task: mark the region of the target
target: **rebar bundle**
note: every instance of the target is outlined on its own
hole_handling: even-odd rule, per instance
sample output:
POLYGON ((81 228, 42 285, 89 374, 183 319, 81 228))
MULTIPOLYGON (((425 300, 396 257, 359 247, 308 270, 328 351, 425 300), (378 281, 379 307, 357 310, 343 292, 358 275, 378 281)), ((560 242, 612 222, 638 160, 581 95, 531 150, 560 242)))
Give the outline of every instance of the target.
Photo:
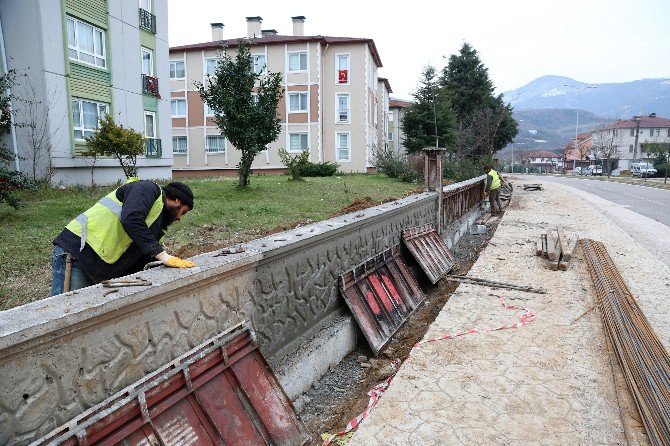
POLYGON ((645 429, 652 445, 670 445, 670 355, 658 338, 608 253, 603 243, 590 240, 581 240, 591 277, 597 296, 605 331, 613 352, 622 368, 625 380, 640 413, 645 429))

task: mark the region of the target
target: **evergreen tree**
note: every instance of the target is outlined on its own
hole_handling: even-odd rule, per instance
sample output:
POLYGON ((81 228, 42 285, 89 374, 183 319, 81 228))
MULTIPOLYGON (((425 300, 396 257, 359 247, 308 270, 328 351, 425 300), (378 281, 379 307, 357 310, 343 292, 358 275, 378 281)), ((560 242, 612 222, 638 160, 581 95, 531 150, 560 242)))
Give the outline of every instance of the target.
POLYGON ((490 161, 494 153, 501 149, 511 142, 518 132, 518 126, 512 115, 512 106, 503 103, 502 96, 493 96, 494 87, 488 75, 488 70, 479 58, 477 51, 468 44, 464 43, 458 55, 451 55, 448 64, 443 70, 440 80, 440 84, 449 100, 456 115, 458 134, 456 150, 460 155, 467 156, 482 157, 490 161))
POLYGON ((197 85, 201 97, 215 113, 215 120, 223 136, 242 152, 241 160, 238 166, 239 179, 238 188, 248 187, 252 163, 257 154, 266 149, 266 146, 278 137, 281 127, 277 112, 279 101, 283 94, 280 73, 254 74, 248 43, 240 41, 237 55, 233 58, 224 54, 213 76, 204 83, 197 85))
POLYGON ((402 128, 405 135, 404 145, 409 153, 416 153, 427 147, 434 147, 438 145, 443 148, 453 144, 455 120, 451 107, 444 90, 438 87, 436 69, 429 65, 423 71, 419 86, 413 94, 416 103, 406 109, 402 124, 402 128))

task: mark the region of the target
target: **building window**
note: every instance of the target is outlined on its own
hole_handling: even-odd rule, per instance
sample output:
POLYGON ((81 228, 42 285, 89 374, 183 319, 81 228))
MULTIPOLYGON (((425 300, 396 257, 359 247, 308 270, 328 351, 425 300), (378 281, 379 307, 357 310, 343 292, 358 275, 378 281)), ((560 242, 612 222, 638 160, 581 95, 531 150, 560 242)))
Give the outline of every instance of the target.
POLYGON ((205 71, 207 76, 214 76, 217 68, 218 67, 219 59, 206 59, 205 63, 206 63, 205 71))
POLYGON ((156 137, 156 125, 155 112, 148 111, 144 110, 145 122, 145 137, 148 138, 152 138, 152 139, 156 137))
POLYGON ((309 150, 308 143, 308 133, 289 133, 289 152, 300 152, 305 150, 309 150))
POLYGON ((631 145, 633 144, 629 145, 629 153, 632 154, 633 152, 633 145, 631 145))
POLYGON ((171 61, 170 64, 170 79, 175 80, 181 79, 185 78, 185 65, 184 61, 171 61))
POLYGON ((336 111, 336 123, 349 123, 349 109, 350 111, 349 102, 350 97, 349 94, 337 94, 336 97, 337 110, 336 111))
POLYGON ((349 82, 350 69, 349 64, 349 54, 338 54, 334 57, 336 57, 336 79, 338 84, 348 84, 349 82))
POLYGON ((633 129, 630 130, 630 136, 632 136, 630 137, 635 136, 635 130, 633 129))
POLYGON ((215 116, 215 112, 207 102, 205 102, 205 116, 215 116))
POLYGON ((390 132, 388 134, 387 140, 388 138, 388 141, 393 141, 393 134, 394 133, 390 132))
POLYGON ((307 93, 289 93, 289 112, 302 112, 307 111, 307 93))
POLYGON ((307 71, 307 53, 292 53, 288 55, 288 71, 294 72, 297 71, 307 71))
POLYGON ((336 154, 338 162, 347 162, 351 161, 351 153, 350 148, 349 133, 336 133, 336 148, 337 152, 336 154))
POLYGON ((69 57, 71 60, 75 60, 98 67, 106 68, 105 31, 76 19, 69 17, 67 19, 67 26, 69 57))
POLYGON ((186 136, 172 136, 173 146, 173 154, 187 154, 188 150, 188 142, 186 136))
POLYGON ((394 118, 394 111, 389 111, 388 120, 389 122, 393 122, 394 118))
POLYGON ((186 117, 186 106, 187 104, 185 99, 171 99, 172 117, 175 118, 186 117))
POLYGON ((144 11, 152 12, 152 7, 151 9, 152 3, 152 1, 150 0, 139 0, 139 6, 140 8, 146 10, 144 11))
POLYGON ((264 74, 266 66, 265 55, 251 55, 252 59, 253 71, 256 74, 264 74))
POLYGON ((660 136, 660 128, 657 128, 656 131, 656 136, 660 136))
POLYGON ((74 98, 72 100, 73 126, 74 131, 73 134, 75 140, 82 140, 86 137, 91 137, 99 126, 99 122, 109 111, 109 105, 104 103, 74 98))
POLYGON ((225 153, 225 147, 226 141, 224 136, 218 135, 207 135, 206 140, 206 152, 211 154, 212 153, 225 153))
POLYGON ((149 76, 153 76, 153 50, 145 47, 141 47, 142 70, 142 74, 148 75, 149 76))

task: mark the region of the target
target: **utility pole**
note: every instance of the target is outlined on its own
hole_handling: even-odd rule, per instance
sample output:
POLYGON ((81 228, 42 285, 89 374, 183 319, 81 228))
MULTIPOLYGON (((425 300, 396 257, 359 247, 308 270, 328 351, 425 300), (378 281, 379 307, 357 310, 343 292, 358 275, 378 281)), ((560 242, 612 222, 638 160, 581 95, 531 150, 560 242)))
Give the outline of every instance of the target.
POLYGON ((577 87, 571 84, 564 84, 564 86, 574 88, 577 92, 576 120, 575 135, 574 145, 573 166, 573 172, 576 166, 576 153, 578 152, 577 148, 578 142, 578 135, 579 115, 579 111, 580 99, 581 91, 587 89, 596 89, 598 86, 586 86, 581 90, 577 87))
POLYGON ((639 130, 640 126, 641 116, 634 116, 634 119, 636 123, 635 141, 633 151, 633 163, 635 163, 637 158, 637 151, 639 136, 639 130))

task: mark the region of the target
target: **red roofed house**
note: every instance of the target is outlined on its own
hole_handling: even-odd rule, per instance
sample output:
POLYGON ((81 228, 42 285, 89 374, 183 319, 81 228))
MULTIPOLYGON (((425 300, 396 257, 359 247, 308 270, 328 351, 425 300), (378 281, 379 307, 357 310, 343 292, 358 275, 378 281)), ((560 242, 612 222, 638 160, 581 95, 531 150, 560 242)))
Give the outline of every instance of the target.
MULTIPOLYGON (((618 169, 630 169, 630 165, 634 162, 651 162, 656 156, 648 150, 648 144, 653 143, 670 144, 670 119, 658 117, 654 112, 647 116, 635 116, 592 131, 592 139, 596 142, 599 138, 608 139, 613 139, 617 147, 616 153, 611 158, 619 160, 618 169)), ((593 147, 594 155, 598 156, 597 147, 593 147)))
POLYGON ((539 150, 541 151, 531 152, 526 155, 527 162, 530 166, 538 168, 540 172, 552 172, 560 170, 563 164, 561 155, 547 150, 539 150))
MULTIPOLYGON (((378 78, 378 70, 382 64, 373 39, 303 35, 305 16, 292 17, 293 35, 279 35, 276 30, 261 30, 262 17, 247 17, 247 38, 251 39, 251 51, 254 67, 259 72, 281 72, 285 92, 278 109, 282 127, 279 138, 269 145, 267 150, 256 157, 251 167, 257 172, 284 171, 278 153, 281 147, 295 154, 309 149, 311 162, 333 161, 338 163, 343 172, 364 172, 373 167, 375 148, 384 143, 388 119, 388 95, 390 88, 388 81, 378 78)), ((170 48, 171 93, 175 176, 234 174, 241 154, 221 135, 214 121, 212 112, 202 101, 193 82, 204 82, 214 71, 224 44, 226 54, 235 56, 239 38, 223 40, 223 23, 212 23, 212 41, 170 48)))
POLYGON ((399 154, 406 154, 406 149, 403 144, 406 136, 402 130, 402 124, 405 112, 405 109, 413 105, 413 102, 396 99, 391 99, 389 105, 389 120, 388 141, 387 148, 393 150, 399 154))
POLYGON ((564 164, 563 169, 572 171, 576 167, 586 168, 589 164, 589 155, 591 151, 592 144, 592 136, 591 132, 586 132, 578 135, 576 145, 573 139, 564 149, 564 164))

